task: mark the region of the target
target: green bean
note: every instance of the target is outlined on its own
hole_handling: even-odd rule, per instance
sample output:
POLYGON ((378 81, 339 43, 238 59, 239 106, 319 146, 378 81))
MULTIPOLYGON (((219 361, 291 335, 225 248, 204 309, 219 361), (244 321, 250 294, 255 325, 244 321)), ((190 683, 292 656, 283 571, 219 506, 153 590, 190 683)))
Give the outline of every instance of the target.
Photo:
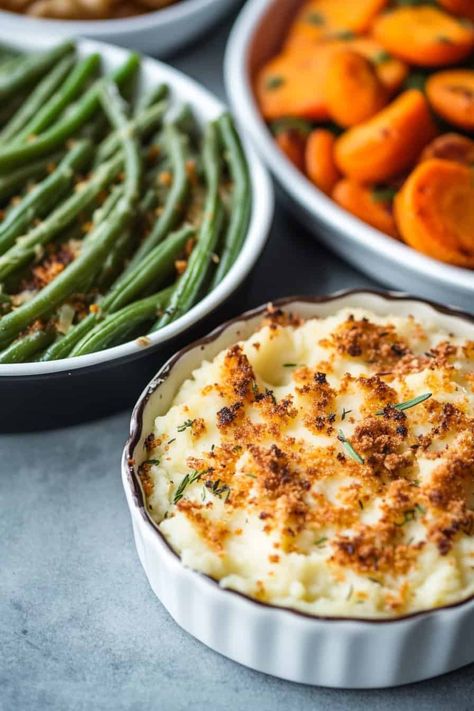
MULTIPOLYGON (((71 263, 52 281, 30 300, 0 320, 0 347, 4 347, 34 320, 50 314, 73 293, 93 273, 98 272, 112 245, 119 234, 130 224, 139 192, 141 173, 141 163, 136 138, 131 130, 124 130, 121 135, 125 166, 124 193, 111 216, 99 225, 79 256, 71 263)), ((117 94, 109 84, 105 84, 99 96, 105 111, 116 129, 127 124, 117 94)))
POLYGON ((240 250, 246 234, 250 218, 251 202, 251 191, 248 168, 239 138, 230 115, 226 112, 217 121, 220 136, 225 148, 225 157, 228 164, 233 183, 231 210, 231 215, 225 236, 223 250, 212 283, 212 289, 222 280, 235 260, 240 250))
POLYGON ((51 95, 57 88, 70 70, 74 63, 74 57, 67 55, 56 65, 51 70, 37 86, 28 98, 23 102, 18 110, 4 127, 0 133, 0 142, 3 143, 17 137, 16 136, 24 127, 42 108, 51 95))
POLYGON ((165 125, 164 134, 164 141, 171 161, 172 185, 161 214, 149 234, 142 243, 136 252, 124 273, 124 279, 155 246, 159 244, 166 235, 178 222, 184 210, 189 189, 189 179, 186 168, 186 161, 187 157, 185 139, 173 123, 165 125))
POLYGON ((102 190, 110 184, 117 176, 123 164, 123 157, 119 153, 115 158, 99 167, 91 178, 78 189, 58 207, 42 222, 31 230, 25 235, 18 238, 16 244, 0 256, 0 280, 4 278, 28 262, 36 256, 40 247, 51 240, 85 210, 90 209, 102 190))
POLYGON ((160 286, 163 281, 173 273, 174 264, 176 259, 183 250, 186 243, 194 234, 194 229, 190 226, 185 226, 171 234, 165 241, 158 245, 127 275, 126 279, 121 279, 119 284, 111 289, 101 304, 102 308, 108 312, 112 312, 117 310, 134 300, 138 296, 144 293, 146 289, 153 285, 155 287, 160 286))
POLYGON ((55 165, 65 154, 61 151, 25 165, 5 175, 0 175, 0 201, 9 198, 17 193, 27 185, 28 181, 38 179, 46 175, 50 167, 55 165))
POLYGON ((45 74, 59 60, 66 55, 74 51, 74 45, 70 42, 66 42, 40 54, 34 54, 25 56, 25 58, 6 73, 0 74, 0 101, 5 101, 16 94, 21 90, 33 83, 45 74))
POLYGON ((217 129, 215 121, 207 126, 204 140, 203 153, 203 165, 207 188, 203 220, 201 224, 197 243, 190 256, 186 270, 175 286, 166 311, 156 324, 153 330, 159 329, 189 310, 193 305, 198 296, 207 273, 218 238, 222 219, 222 205, 219 195, 219 188, 221 165, 217 129))
POLYGON ((80 141, 71 149, 54 171, 23 198, 20 203, 9 212, 7 217, 0 226, 0 254, 4 254, 14 243, 16 237, 21 234, 31 223, 34 219, 44 216, 60 200, 71 187, 74 181, 75 171, 87 164, 92 154, 92 146, 90 142, 80 141))
POLYGON ((120 343, 136 331, 138 327, 147 322, 152 321, 165 306, 173 288, 169 287, 161 291, 139 301, 134 302, 114 313, 110 314, 79 342, 73 350, 70 355, 77 356, 99 351, 120 343))
MULTIPOLYGON (((12 167, 16 167, 48 153, 63 145, 67 140, 93 116, 100 106, 100 98, 102 89, 107 81, 107 77, 97 81, 69 111, 47 130, 31 142, 25 144, 2 147, 0 151, 0 171, 4 172, 12 167)), ((120 85, 136 71, 140 61, 138 55, 132 53, 122 65, 110 75, 109 79, 120 85)))
POLYGON ((135 117, 139 116, 139 114, 148 109, 155 104, 167 98, 169 91, 167 84, 160 84, 143 94, 138 99, 134 111, 135 117))
MULTIPOLYGON (((145 137, 160 124, 167 107, 167 102, 163 101, 148 108, 138 115, 130 120, 128 125, 138 132, 140 136, 145 137)), ((95 165, 99 165, 105 160, 109 159, 116 151, 120 144, 120 137, 116 131, 114 131, 106 137, 98 147, 97 153, 95 161, 95 165)))
POLYGON ((40 361, 47 361, 56 360, 68 357, 71 351, 78 342, 91 331, 92 328, 96 325, 100 318, 99 314, 91 312, 79 322, 70 328, 65 335, 58 335, 54 341, 41 356, 40 361))
POLYGON ((16 340, 8 347, 0 353, 0 363, 18 363, 30 360, 30 357, 48 346, 54 338, 54 334, 52 330, 36 330, 16 340))
POLYGON ((85 58, 74 67, 59 91, 50 95, 49 99, 26 124, 19 133, 15 137, 15 142, 24 142, 32 136, 40 134, 53 123, 56 119, 64 110, 80 93, 90 78, 96 71, 100 63, 100 54, 92 54, 85 58))

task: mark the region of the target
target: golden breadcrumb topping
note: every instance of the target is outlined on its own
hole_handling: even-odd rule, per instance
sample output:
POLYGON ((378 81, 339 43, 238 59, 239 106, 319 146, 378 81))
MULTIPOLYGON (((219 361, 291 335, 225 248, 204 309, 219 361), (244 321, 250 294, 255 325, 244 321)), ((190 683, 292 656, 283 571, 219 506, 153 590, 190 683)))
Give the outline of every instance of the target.
POLYGON ((474 593, 474 342, 440 329, 435 322, 423 325, 410 316, 381 317, 359 309, 341 311, 332 317, 305 320, 270 308, 257 332, 201 365, 180 389, 169 411, 156 419, 156 429, 146 438, 146 455, 139 471, 150 514, 185 564, 219 579, 221 584, 274 604, 288 606, 314 614, 370 617, 399 615, 455 602, 474 593))

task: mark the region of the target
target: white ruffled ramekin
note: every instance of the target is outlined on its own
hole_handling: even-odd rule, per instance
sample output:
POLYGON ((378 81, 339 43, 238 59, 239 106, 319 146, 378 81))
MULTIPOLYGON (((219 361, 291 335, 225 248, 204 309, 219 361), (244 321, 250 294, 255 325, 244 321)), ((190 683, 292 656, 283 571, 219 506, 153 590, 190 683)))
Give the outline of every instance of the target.
MULTIPOLYGON (((153 430, 155 417, 167 411, 180 385, 204 359, 211 359, 223 349, 252 333, 260 321, 265 307, 260 307, 229 322, 177 354, 164 365, 142 394, 133 412, 129 439, 124 450, 122 465, 123 482, 132 519, 135 540, 139 556, 153 590, 176 622, 189 633, 216 651, 248 667, 292 681, 331 687, 352 688, 388 687, 417 681, 445 673, 474 661, 474 598, 449 606, 390 620, 366 620, 313 617, 303 613, 258 602, 234 591, 223 589, 211 578, 186 568, 167 543, 147 513, 137 471, 139 465, 146 457, 144 438, 153 430)), ((456 334, 474 339, 474 319, 466 314, 402 295, 365 291, 339 292, 326 298, 295 298, 276 301, 274 305, 306 317, 327 315, 343 307, 363 307, 381 314, 414 315, 421 320, 430 320, 456 334)))

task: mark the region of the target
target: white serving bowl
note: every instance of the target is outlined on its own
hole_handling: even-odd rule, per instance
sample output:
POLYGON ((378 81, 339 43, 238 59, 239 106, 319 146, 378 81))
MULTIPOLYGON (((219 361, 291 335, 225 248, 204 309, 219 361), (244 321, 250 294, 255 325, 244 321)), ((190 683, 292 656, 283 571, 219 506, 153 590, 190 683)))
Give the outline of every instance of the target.
POLYGON ((289 199, 290 207, 318 238, 339 255, 376 280, 389 286, 474 311, 474 271, 446 264, 426 256, 373 228, 344 210, 319 190, 301 173, 295 168, 278 148, 260 114, 252 89, 252 80, 256 71, 263 63, 277 52, 291 19, 303 0, 248 0, 236 21, 228 42, 225 60, 225 81, 227 94, 237 119, 253 139, 258 150, 289 199))
MULTIPOLYGON (((266 305, 230 321, 175 355, 161 369, 142 394, 133 412, 129 439, 125 447, 122 460, 122 479, 131 516, 138 555, 153 590, 176 622, 188 632, 216 651, 240 663, 262 672, 300 683, 343 688, 387 687, 418 681, 444 673, 473 662, 474 598, 449 606, 389 620, 369 620, 313 617, 303 613, 258 602, 244 595, 221 587, 212 578, 184 567, 147 512, 137 470, 146 457, 145 438, 154 428, 154 418, 167 412, 179 387, 204 360, 209 360, 234 343, 251 335, 259 324, 266 305)), ((363 307, 380 314, 412 315, 421 320, 434 318, 441 327, 458 335, 474 338, 474 319, 468 315, 400 294, 350 290, 327 297, 295 297, 276 301, 273 305, 304 317, 326 316, 343 307, 363 307)))
MULTIPOLYGON (((265 244, 273 215, 273 189, 267 171, 251 146, 244 140, 244 151, 248 162, 251 179, 253 203, 247 235, 239 255, 222 282, 184 315, 148 338, 146 343, 133 341, 92 354, 48 362, 38 362, 0 365, 0 400, 11 403, 9 407, 0 409, 0 431, 14 431, 57 426, 105 415, 117 409, 130 406, 145 383, 156 369, 157 358, 166 358, 181 345, 180 340, 204 318, 225 301, 239 286, 252 269, 265 244)), ((171 100, 190 105, 198 120, 207 121, 216 117, 225 109, 224 105, 203 87, 174 68, 150 58, 143 58, 141 67, 140 90, 145 90, 160 83, 167 83, 171 90, 171 100)), ((128 53, 125 49, 79 38, 77 42, 79 56, 100 52, 105 70, 115 67, 124 61, 128 53)), ((49 35, 12 34, 0 27, 0 44, 9 45, 20 50, 45 49, 57 43, 57 39, 49 35)))
POLYGON ((80 36, 111 43, 150 54, 157 57, 163 57, 194 39, 220 19, 241 0, 179 0, 179 2, 163 9, 134 17, 119 19, 83 21, 36 18, 0 10, 0 31, 4 30, 14 37, 19 36, 25 32, 33 32, 39 35, 45 33, 68 38, 80 36))

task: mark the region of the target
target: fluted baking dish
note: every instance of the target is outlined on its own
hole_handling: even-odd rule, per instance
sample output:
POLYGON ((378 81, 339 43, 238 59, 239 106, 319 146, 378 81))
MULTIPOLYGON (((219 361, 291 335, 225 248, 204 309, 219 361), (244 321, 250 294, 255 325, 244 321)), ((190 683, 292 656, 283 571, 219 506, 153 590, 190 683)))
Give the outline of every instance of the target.
MULTIPOLYGON (((140 464, 147 457, 144 441, 147 434, 152 431, 155 417, 166 412, 181 384, 204 359, 211 359, 228 346, 249 336, 259 324, 266 307, 262 306, 223 325, 204 338, 179 352, 165 364, 142 394, 133 412, 129 439, 123 453, 122 478, 131 515, 135 540, 139 556, 153 590, 178 624, 209 647, 240 663, 260 671, 296 682, 342 688, 388 687, 418 681, 447 672, 474 661, 474 599, 401 617, 375 620, 312 616, 289 609, 258 602, 240 593, 221 588, 215 580, 184 567, 147 513, 137 471, 140 464)), ((291 298, 273 302, 276 306, 306 318, 329 315, 342 307, 366 308, 380 315, 413 315, 422 322, 424 318, 434 319, 439 326, 468 338, 474 338, 474 319, 467 314, 399 294, 368 291, 349 291, 322 298, 291 298)))

